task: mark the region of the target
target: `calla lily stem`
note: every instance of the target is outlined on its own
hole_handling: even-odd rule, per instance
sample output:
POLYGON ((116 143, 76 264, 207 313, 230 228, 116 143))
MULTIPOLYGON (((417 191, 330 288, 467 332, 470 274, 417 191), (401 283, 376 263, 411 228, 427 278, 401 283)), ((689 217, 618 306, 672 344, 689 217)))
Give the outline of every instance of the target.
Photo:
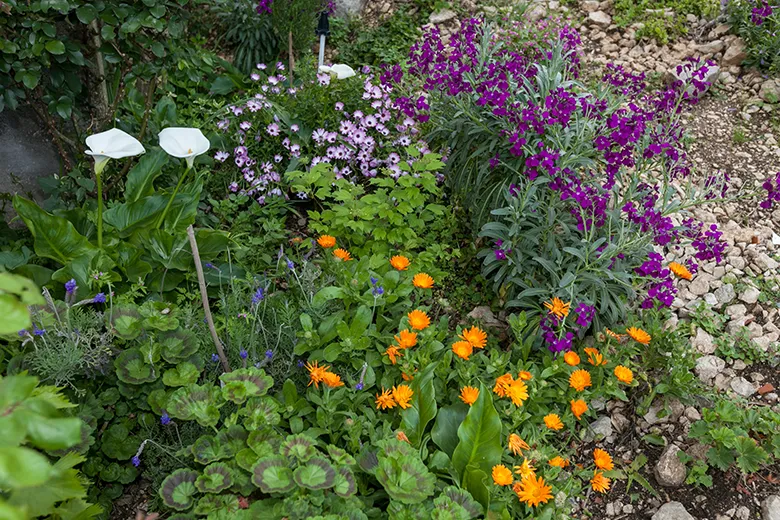
POLYGON ((103 245, 103 201, 102 184, 101 173, 96 172, 97 194, 98 201, 97 202, 97 236, 98 248, 102 249, 103 245))
POLYGON ((177 185, 156 225, 156 229, 159 229, 164 221, 166 215, 175 197, 180 189, 182 184, 184 180, 187 176, 191 168, 189 163, 183 174, 178 181, 177 185))

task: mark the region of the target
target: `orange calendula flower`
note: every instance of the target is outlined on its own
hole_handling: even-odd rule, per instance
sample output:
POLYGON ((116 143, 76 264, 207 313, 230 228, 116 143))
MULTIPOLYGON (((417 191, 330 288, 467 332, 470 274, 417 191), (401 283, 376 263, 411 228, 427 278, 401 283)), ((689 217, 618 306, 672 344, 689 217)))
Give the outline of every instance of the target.
POLYGON ((392 364, 395 365, 400 358, 403 354, 396 345, 394 345, 387 348, 384 355, 387 355, 392 364))
POLYGON ((527 505, 531 507, 535 507, 548 501, 553 498, 551 486, 546 485, 543 478, 532 475, 518 483, 513 487, 513 491, 517 494, 519 500, 527 505))
POLYGON ((612 470, 614 466, 611 456, 604 449, 596 448, 593 453, 594 458, 594 462, 597 468, 605 470, 612 470))
POLYGON ((592 365, 596 366, 605 365, 607 362, 603 355, 596 348, 590 347, 586 347, 584 351, 588 357, 588 362, 592 365))
POLYGON ((569 461, 559 456, 556 456, 548 461, 549 465, 554 467, 565 468, 570 465, 569 461))
POLYGON ((410 265, 410 261, 407 257, 400 255, 396 255, 391 258, 390 261, 391 266, 397 270, 402 271, 407 270, 410 265))
POLYGON ((635 327, 631 327, 626 330, 627 334, 633 339, 639 343, 645 345, 649 345, 652 338, 648 333, 643 330, 635 327))
POLYGON ((376 398, 375 402, 377 406, 377 409, 385 410, 386 409, 391 409, 395 407, 396 403, 392 395, 390 390, 382 389, 382 394, 376 394, 376 398))
POLYGON ((401 384, 393 388, 393 398, 398 405, 403 409, 409 408, 412 406, 410 402, 413 395, 413 392, 409 386, 401 384))
POLYGON ((548 309, 549 314, 553 314, 559 318, 563 318, 569 315, 570 303, 564 303, 559 297, 555 297, 549 302, 544 302, 544 307, 548 309))
POLYGON ((516 406, 523 406, 523 401, 527 400, 529 395, 527 386, 522 380, 518 379, 511 382, 508 387, 506 391, 507 396, 509 397, 516 406))
POLYGON ((560 418, 557 414, 547 414, 543 419, 545 424, 547 428, 557 431, 563 429, 564 425, 560 418))
POLYGON ((331 372, 326 372, 322 378, 322 382, 329 387, 334 388, 341 387, 339 386, 344 386, 344 383, 338 375, 331 372))
POLYGON ((460 395, 460 399, 465 403, 470 406, 476 401, 479 395, 479 389, 475 387, 470 386, 466 386, 461 389, 460 395))
POLYGON ((534 475, 536 470, 529 460, 526 458, 524 458, 522 465, 514 466, 515 473, 519 475, 522 480, 534 475))
POLYGON ((573 400, 570 402, 571 406, 571 411, 576 417, 578 421, 584 413, 587 412, 588 408, 587 404, 584 400, 580 399, 581 400, 573 400))
POLYGON ((682 264, 675 262, 671 262, 668 266, 671 272, 680 278, 687 280, 692 280, 692 274, 686 266, 682 264))
POLYGON ((493 391, 496 394, 500 397, 506 397, 509 386, 514 380, 513 376, 508 373, 497 378, 493 391))
POLYGON ((473 349, 470 343, 466 341, 457 341, 452 346, 452 350, 454 354, 461 358, 468 361, 473 352, 473 349))
POLYGON ((534 377, 533 376, 530 372, 526 371, 520 371, 518 374, 519 379, 526 381, 530 380, 534 377))
POLYGON ((408 443, 410 442, 406 434, 401 430, 400 430, 396 432, 396 439, 400 441, 408 443))
POLYGON ((602 472, 595 472, 593 477, 590 481, 593 490, 601 493, 605 493, 609 490, 610 486, 610 479, 604 476, 602 472))
POLYGON ((434 279, 429 275, 425 273, 417 273, 413 278, 413 285, 418 288, 425 289, 429 289, 433 287, 434 283, 434 279))
POLYGON ((619 341, 626 337, 626 335, 624 334, 620 334, 616 333, 608 328, 605 328, 605 332, 606 334, 614 339, 619 341))
POLYGON ((487 333, 478 327, 474 326, 469 329, 464 329, 459 337, 463 340, 468 342, 475 348, 484 348, 486 344, 487 340, 487 333))
POLYGON ((317 360, 312 363, 307 363, 305 366, 309 373, 310 379, 309 385, 314 384, 317 389, 319 384, 319 383, 323 382, 325 374, 327 374, 331 366, 319 366, 317 360))
POLYGON ((409 375, 403 372, 401 374, 403 380, 406 381, 412 381, 413 379, 413 375, 409 375))
POLYGON ((569 351, 564 354, 564 362, 571 366, 577 366, 580 362, 580 358, 576 352, 572 351, 569 351))
POLYGON ((511 471, 507 467, 502 464, 500 464, 492 467, 492 477, 495 484, 499 486, 507 486, 512 484, 514 479, 511 471))
POLYGON ((405 349, 413 347, 417 344, 417 333, 412 332, 407 329, 400 331, 398 335, 394 336, 395 341, 397 342, 400 349, 405 349))
POLYGON ((430 319, 426 313, 422 311, 416 309, 410 312, 409 312, 407 316, 410 327, 415 330, 423 330, 430 325, 430 319))
POLYGON ((332 236, 328 235, 323 235, 318 238, 317 242, 321 247, 326 248, 333 248, 336 244, 336 238, 332 236))
POLYGON ((516 455, 522 455, 522 450, 529 450, 530 448, 528 444, 520 438, 520 436, 514 433, 509 435, 508 442, 508 447, 509 451, 516 455))
POLYGON ((583 391, 586 387, 590 387, 592 385, 591 380, 591 376, 589 372, 582 369, 574 371, 570 376, 569 381, 570 386, 577 391, 583 391))
POLYGON ((333 255, 340 260, 345 262, 348 261, 352 260, 350 253, 346 250, 342 248, 338 248, 333 251, 333 255))
POLYGON ((626 384, 631 384, 633 380, 633 372, 629 368, 619 365, 614 368, 614 373, 618 380, 626 384))

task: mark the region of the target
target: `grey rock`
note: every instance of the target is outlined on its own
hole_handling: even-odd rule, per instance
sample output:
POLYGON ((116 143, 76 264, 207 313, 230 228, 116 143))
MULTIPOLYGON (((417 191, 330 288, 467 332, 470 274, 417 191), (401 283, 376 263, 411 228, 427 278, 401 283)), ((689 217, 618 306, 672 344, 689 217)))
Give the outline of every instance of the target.
MULTIPOLYGON (((32 110, 21 108, 15 111, 7 109, 0 113, 0 193, 19 194, 33 193, 37 198, 43 196, 37 180, 60 173, 60 159, 44 130, 36 123, 37 117, 32 110)), ((7 217, 13 213, 9 203, 7 209, 7 217)))
POLYGON ((780 86, 776 81, 772 79, 768 79, 762 83, 758 94, 760 98, 764 101, 768 103, 778 103, 780 100, 780 86))
POLYGON ((714 342, 714 338, 702 328, 698 328, 696 334, 696 335, 692 341, 692 346, 704 354, 713 354, 717 348, 714 342))
POLYGON ((473 309, 467 316, 470 318, 480 321, 487 326, 500 326, 501 322, 497 319, 494 314, 488 306, 478 306, 473 309))
MULTIPOLYGON (((747 308, 742 304, 736 304, 726 307, 725 313, 733 319, 745 316, 747 312, 747 308)), ((742 299, 742 295, 740 295, 740 299, 742 299)))
POLYGON ((582 4, 582 9, 586 12, 594 12, 599 10, 599 2, 596 0, 585 0, 582 4))
POLYGON ((692 515, 688 513, 684 506, 680 502, 672 501, 661 506, 655 514, 653 515, 651 520, 697 520, 692 515))
POLYGON ((354 17, 361 14, 364 4, 363 0, 335 0, 335 14, 338 16, 343 16, 354 17))
POLYGON ((692 407, 687 407, 685 411, 685 415, 689 420, 693 422, 696 421, 701 420, 702 417, 699 411, 695 408, 691 406, 692 407))
POLYGON ((670 444, 664 451, 658 461, 654 469, 654 474, 658 483, 663 486, 668 487, 680 487, 684 482, 687 474, 687 470, 684 464, 679 459, 677 454, 682 450, 675 444, 670 444))
POLYGON ((736 509, 735 513, 735 517, 739 520, 748 520, 750 516, 750 510, 747 506, 741 506, 736 509))
POLYGON ((591 442, 607 439, 612 435, 613 431, 611 418, 608 416, 603 416, 598 419, 589 425, 589 427, 584 438, 584 442, 591 442))
POLYGON ((714 294, 718 301, 718 305, 724 305, 729 303, 736 298, 736 293, 733 284, 725 284, 719 288, 715 290, 714 294))
POLYGON ((539 4, 533 4, 528 7, 524 14, 524 17, 533 22, 537 21, 543 18, 546 14, 547 10, 543 5, 539 4))
POLYGON ((453 10, 445 8, 435 12, 431 13, 429 18, 429 22, 435 24, 440 24, 448 21, 456 17, 457 15, 453 10))
POLYGON ((714 54, 722 51, 725 47, 725 43, 721 40, 715 40, 706 43, 695 45, 695 49, 702 54, 714 54))
POLYGON ((722 64, 727 67, 732 66, 740 66, 747 56, 746 45, 743 39, 738 37, 739 38, 734 39, 725 52, 722 60, 722 64))
POLYGON ((709 293, 703 296, 705 297, 703 298, 705 302, 706 303, 712 307, 719 307, 717 298, 714 294, 710 293, 709 293))
POLYGON ((602 11, 596 11, 589 13, 588 20, 597 25, 602 27, 606 27, 610 25, 612 21, 611 17, 606 13, 602 11))
POLYGON ((780 496, 776 495, 770 495, 762 502, 761 506, 762 516, 762 520, 780 520, 780 496))
POLYGON ((731 28, 729 25, 725 24, 719 24, 714 28, 712 32, 715 37, 719 37, 724 35, 728 33, 731 28))
POLYGON ((710 289, 709 285, 709 281, 707 277, 697 276, 691 282, 689 286, 689 291, 693 294, 697 296, 702 296, 708 293, 710 289))
POLYGON ((695 368, 695 372, 700 379, 705 382, 708 382, 712 379, 725 368, 725 361, 717 356, 711 355, 706 355, 697 359, 695 368))
POLYGON ((734 392, 743 397, 749 397, 756 393, 756 389, 753 384, 743 377, 737 377, 732 380, 730 384, 731 387, 734 392))

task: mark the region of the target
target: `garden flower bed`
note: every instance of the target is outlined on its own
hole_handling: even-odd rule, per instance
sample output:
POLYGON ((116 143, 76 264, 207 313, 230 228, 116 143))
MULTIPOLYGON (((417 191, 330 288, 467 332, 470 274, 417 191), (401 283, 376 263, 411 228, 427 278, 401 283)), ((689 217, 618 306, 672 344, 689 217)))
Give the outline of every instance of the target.
MULTIPOLYGON (((5 231, 0 244, 0 335, 0 518, 85 518, 258 519, 561 519, 600 516, 623 518, 764 518, 779 514, 780 410, 778 406, 780 317, 780 173, 765 171, 758 182, 732 182, 737 173, 710 169, 689 137, 702 104, 709 106, 719 68, 715 56, 680 59, 664 83, 625 61, 596 69, 587 51, 605 18, 590 16, 592 29, 556 14, 534 19, 533 11, 461 17, 451 27, 430 25, 412 42, 404 63, 318 65, 295 25, 331 8, 308 0, 250 5, 267 59, 244 71, 217 57, 207 93, 190 93, 197 109, 181 103, 198 78, 169 80, 161 68, 147 78, 141 55, 124 73, 113 61, 116 121, 85 136, 86 148, 45 204, 16 193, 12 203, 22 229, 5 231)), ((130 57, 129 26, 108 30, 124 10, 75 4, 59 6, 60 23, 102 24, 101 39, 120 38, 115 50, 93 49, 95 59, 110 51, 130 57)), ((164 38, 163 13, 175 6, 151 1, 134 16, 156 57, 188 54, 164 38)), ((756 27, 777 24, 771 5, 756 5, 748 35, 754 61, 769 47, 756 27)), ((41 44, 67 70, 80 65, 75 41, 41 44)), ((3 92, 35 90, 42 64, 36 63, 3 92)), ((234 59, 244 67, 255 51, 248 35, 234 59)), ((35 99, 50 95, 50 74, 35 99)), ((747 23, 743 5, 730 15, 747 23)))

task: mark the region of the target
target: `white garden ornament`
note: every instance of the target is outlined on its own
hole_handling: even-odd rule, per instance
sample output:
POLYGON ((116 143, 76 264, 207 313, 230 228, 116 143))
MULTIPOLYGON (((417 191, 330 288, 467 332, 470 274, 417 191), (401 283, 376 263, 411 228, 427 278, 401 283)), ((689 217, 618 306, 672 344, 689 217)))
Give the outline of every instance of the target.
POLYGON ((336 75, 337 79, 345 79, 356 75, 355 71, 349 66, 345 64, 335 64, 331 66, 319 66, 319 72, 325 73, 329 73, 333 75, 336 75))
POLYGON ((95 160, 95 169, 97 176, 101 173, 109 159, 118 159, 135 156, 145 153, 145 149, 139 141, 125 132, 117 128, 111 128, 113 129, 86 137, 86 144, 88 148, 85 153, 92 156, 95 160))
POLYGON ((186 159, 188 168, 192 168, 195 157, 206 153, 210 147, 210 143, 201 130, 196 128, 174 127, 163 129, 159 134, 159 142, 162 149, 171 156, 186 159))

